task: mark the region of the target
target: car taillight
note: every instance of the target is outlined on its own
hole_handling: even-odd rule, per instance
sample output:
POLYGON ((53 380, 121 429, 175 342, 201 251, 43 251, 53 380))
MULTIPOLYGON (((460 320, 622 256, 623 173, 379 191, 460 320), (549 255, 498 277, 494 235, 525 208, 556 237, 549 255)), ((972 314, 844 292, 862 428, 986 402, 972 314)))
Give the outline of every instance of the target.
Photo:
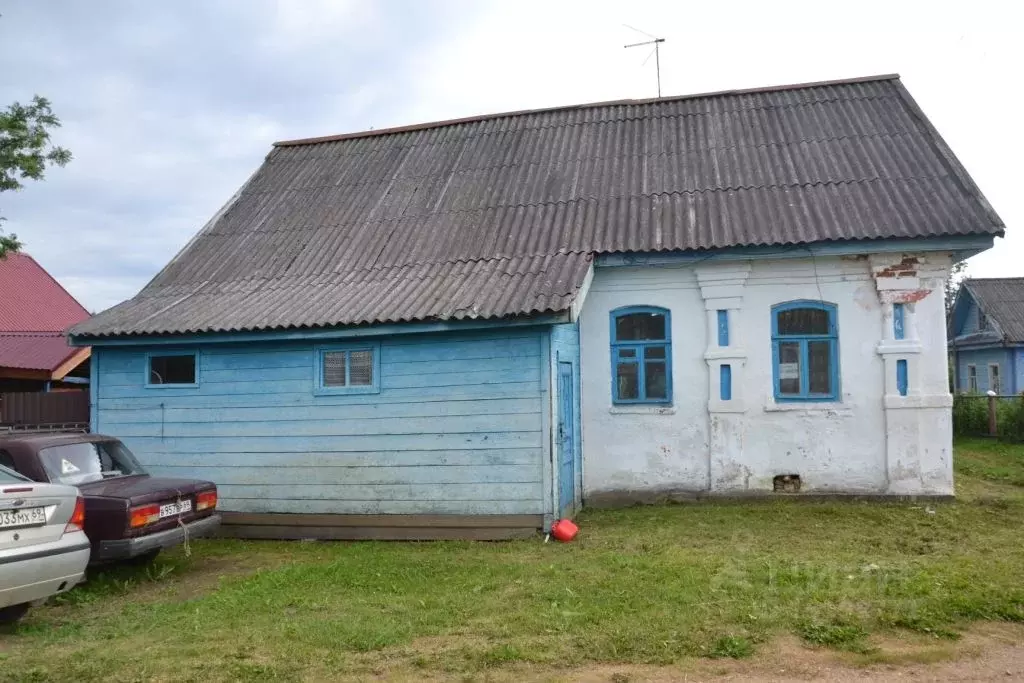
POLYGON ((84 530, 85 514, 85 502, 83 497, 78 497, 76 501, 73 513, 65 528, 64 534, 84 530))
POLYGON ((215 508, 217 503, 217 492, 216 490, 200 492, 196 497, 196 512, 215 508))
POLYGON ((146 505, 134 507, 130 509, 130 518, 129 522, 131 528, 138 528, 155 522, 159 520, 160 506, 157 504, 146 505))

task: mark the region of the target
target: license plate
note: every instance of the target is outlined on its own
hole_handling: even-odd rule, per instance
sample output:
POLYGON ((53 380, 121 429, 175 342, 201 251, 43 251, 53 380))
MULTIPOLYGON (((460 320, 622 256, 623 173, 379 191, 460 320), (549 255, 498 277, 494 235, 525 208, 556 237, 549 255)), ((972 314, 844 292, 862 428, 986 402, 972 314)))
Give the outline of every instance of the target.
POLYGON ((159 513, 159 518, 161 519, 192 511, 192 500, 183 500, 176 503, 161 505, 159 513))
POLYGON ((6 528, 30 526, 40 526, 46 524, 45 508, 39 507, 16 510, 6 510, 0 511, 0 528, 6 528))

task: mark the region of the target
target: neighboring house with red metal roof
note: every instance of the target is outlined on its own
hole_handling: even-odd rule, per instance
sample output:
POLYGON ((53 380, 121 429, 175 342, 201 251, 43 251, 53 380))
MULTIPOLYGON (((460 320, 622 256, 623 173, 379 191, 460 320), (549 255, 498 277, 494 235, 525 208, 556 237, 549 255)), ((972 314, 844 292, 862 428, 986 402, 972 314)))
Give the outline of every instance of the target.
POLYGON ((89 312, 28 254, 17 253, 0 260, 0 391, 38 391, 49 387, 88 383, 90 348, 73 347, 68 344, 65 332, 68 328, 89 318, 89 312))

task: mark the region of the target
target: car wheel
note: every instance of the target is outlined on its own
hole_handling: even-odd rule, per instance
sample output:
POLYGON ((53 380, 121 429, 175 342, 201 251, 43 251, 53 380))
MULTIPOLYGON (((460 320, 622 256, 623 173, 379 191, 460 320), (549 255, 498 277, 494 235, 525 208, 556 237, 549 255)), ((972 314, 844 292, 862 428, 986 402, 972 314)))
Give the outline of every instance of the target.
POLYGON ((30 607, 29 603, 23 603, 21 604, 13 605, 6 607, 0 609, 0 624, 13 624, 22 618, 26 613, 30 607))

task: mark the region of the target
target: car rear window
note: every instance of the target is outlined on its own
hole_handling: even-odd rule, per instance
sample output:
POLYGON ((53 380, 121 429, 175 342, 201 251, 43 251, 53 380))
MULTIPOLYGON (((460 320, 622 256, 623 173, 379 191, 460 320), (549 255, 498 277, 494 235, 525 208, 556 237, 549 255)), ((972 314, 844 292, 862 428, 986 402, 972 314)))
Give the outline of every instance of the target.
POLYGON ((103 479, 146 473, 143 468, 128 449, 118 441, 104 441, 69 444, 45 448, 40 451, 40 458, 51 482, 57 482, 69 485, 78 485, 103 479))
POLYGON ((26 481, 28 480, 19 474, 0 465, 0 483, 18 483, 26 481))

